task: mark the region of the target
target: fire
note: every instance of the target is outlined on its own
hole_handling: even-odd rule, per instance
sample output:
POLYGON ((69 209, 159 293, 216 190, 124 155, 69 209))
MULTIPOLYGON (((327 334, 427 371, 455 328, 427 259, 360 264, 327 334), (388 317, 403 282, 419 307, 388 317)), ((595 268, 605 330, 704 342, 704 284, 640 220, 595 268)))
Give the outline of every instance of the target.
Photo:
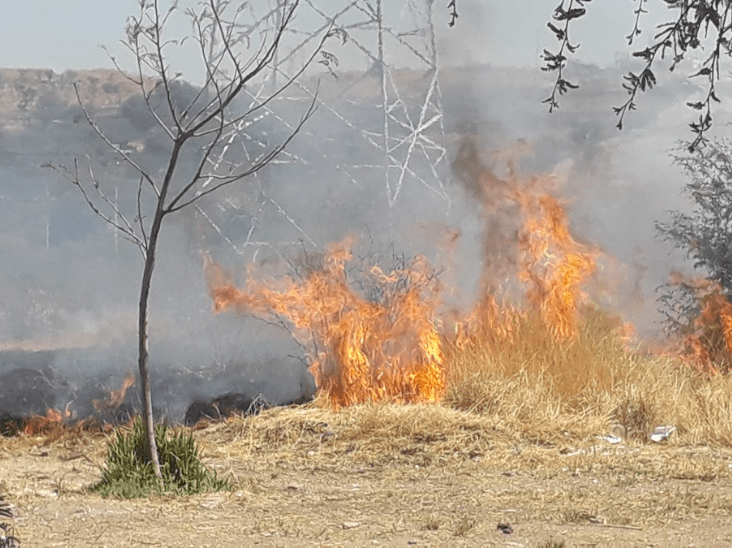
POLYGON ((408 402, 440 400, 445 395, 447 374, 442 342, 448 339, 458 347, 482 330, 489 329, 494 340, 512 336, 522 309, 498 301, 499 281, 510 277, 522 283, 523 303, 537 311, 555 338, 575 337, 578 325, 578 309, 584 298, 581 287, 594 268, 595 253, 572 238, 567 217, 560 202, 550 194, 551 178, 520 179, 511 164, 507 178, 500 178, 478 161, 474 150, 467 151, 461 165, 468 189, 482 203, 485 217, 484 262, 486 269, 482 276, 482 295, 477 306, 467 316, 452 318, 454 337, 439 331, 446 317, 440 294, 441 288, 424 256, 387 272, 377 265, 359 265, 354 281, 352 247, 354 242, 349 239, 329 247, 319 267, 308 267, 303 274, 264 280, 261 272, 250 269, 247 283, 242 289, 216 264, 206 261, 208 286, 215 312, 230 311, 287 320, 294 338, 311 349, 309 358, 316 385, 338 406, 385 399, 408 402))
POLYGON ((125 377, 119 391, 111 390, 109 397, 101 401, 96 399, 92 400, 92 404, 97 411, 106 410, 111 410, 119 408, 125 397, 127 391, 135 382, 135 377, 132 373, 128 373, 125 377))
MULTIPOLYGON (((76 421, 76 414, 72 409, 73 401, 67 403, 63 411, 51 408, 47 410, 45 415, 32 415, 22 420, 22 432, 28 435, 34 435, 49 434, 64 426, 68 426, 72 423, 77 428, 101 427, 106 430, 110 425, 104 424, 100 425, 95 419, 87 418, 76 421)), ((92 400, 94 408, 98 411, 113 410, 119 408, 123 401, 127 391, 136 382, 133 374, 127 373, 119 390, 110 390, 110 395, 103 400, 92 400)))
POLYGON ((251 278, 245 289, 237 289, 219 266, 207 264, 207 276, 215 311, 235 310, 241 313, 276 315, 292 323, 294 337, 311 348, 310 369, 320 390, 325 391, 336 406, 385 399, 408 402, 440 400, 445 391, 445 367, 439 336, 435 326, 440 288, 427 260, 419 256, 409 264, 385 272, 375 264, 361 271, 366 273, 359 292, 348 282, 347 269, 352 260, 352 240, 346 240, 330 247, 323 259, 322 267, 308 269, 300 279, 286 277, 278 282, 260 282, 251 278))
POLYGON ((74 416, 70 409, 70 401, 66 406, 63 412, 55 409, 48 409, 45 416, 35 415, 28 416, 23 422, 23 432, 28 435, 37 435, 51 432, 59 427, 66 421, 70 419, 74 416))
POLYGON ((693 364, 697 367, 714 373, 720 370, 728 370, 732 368, 732 305, 720 286, 712 280, 699 278, 688 278, 677 272, 673 272, 670 281, 671 285, 685 288, 692 296, 699 313, 686 324, 680 327, 680 333, 682 337, 682 346, 681 353, 693 364))
MULTIPOLYGON (((538 311, 545 323, 558 337, 567 338, 575 335, 577 328, 577 311, 584 297, 581 287, 595 267, 595 252, 580 244, 572 237, 566 213, 562 205, 551 193, 559 178, 548 176, 521 177, 516 166, 516 158, 508 158, 506 176, 500 177, 490 168, 483 163, 473 142, 468 139, 462 146, 454 167, 467 190, 477 198, 483 207, 483 216, 486 224, 484 238, 484 263, 488 266, 483 274, 482 288, 484 301, 479 304, 479 309, 497 293, 496 279, 515 278, 529 285, 522 290, 527 303, 538 311)), ((524 154, 526 150, 517 150, 517 154, 524 154)), ((488 308, 496 306, 494 301, 488 308)))
POLYGON ((581 285, 594 269, 594 259, 593 254, 575 241, 571 236, 565 211, 556 199, 548 195, 541 195, 526 213, 528 217, 519 240, 524 253, 520 279, 532 283, 527 295, 529 300, 540 312, 546 324, 559 337, 570 337, 576 335, 577 321, 576 315, 582 296, 581 285))

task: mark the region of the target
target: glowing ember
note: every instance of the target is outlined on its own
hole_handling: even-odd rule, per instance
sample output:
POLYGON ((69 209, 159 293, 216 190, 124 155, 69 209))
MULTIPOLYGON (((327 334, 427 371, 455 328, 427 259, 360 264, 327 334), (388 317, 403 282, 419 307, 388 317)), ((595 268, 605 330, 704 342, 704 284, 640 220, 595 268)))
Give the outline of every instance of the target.
POLYGON ((215 312, 232 309, 241 313, 277 315, 288 320, 293 325, 293 334, 301 343, 311 345, 311 371, 319 388, 327 393, 334 405, 348 405, 361 402, 388 399, 407 402, 440 400, 445 391, 445 369, 439 337, 434 325, 439 291, 439 287, 427 261, 419 256, 410 264, 385 273, 377 265, 366 270, 364 285, 370 289, 368 297, 356 291, 348 282, 346 267, 352 259, 350 239, 331 247, 325 255, 321 268, 310 268, 299 281, 289 276, 278 282, 264 283, 251 279, 245 289, 238 289, 217 265, 207 264, 207 275, 215 312))
POLYGON ((63 412, 53 409, 48 409, 45 416, 33 415, 25 419, 23 423, 23 432, 28 435, 37 435, 47 433, 57 428, 66 420, 73 418, 73 413, 69 410, 70 404, 69 402, 63 412))

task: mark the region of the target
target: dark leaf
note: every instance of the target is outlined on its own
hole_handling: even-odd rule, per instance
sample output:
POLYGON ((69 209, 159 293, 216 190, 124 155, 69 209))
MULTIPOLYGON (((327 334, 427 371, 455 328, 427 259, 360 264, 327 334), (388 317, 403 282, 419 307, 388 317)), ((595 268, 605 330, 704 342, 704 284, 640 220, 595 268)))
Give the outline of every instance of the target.
POLYGON ((577 89, 580 87, 579 86, 568 81, 563 79, 560 79, 557 81, 557 85, 560 90, 560 93, 564 93, 569 89, 577 89))
POLYGON ((715 26, 715 28, 719 29, 720 25, 719 15, 716 10, 711 9, 713 10, 708 10, 706 13, 706 19, 708 23, 710 23, 715 26))
POLYGON ((647 88, 651 90, 656 83, 656 79, 653 73, 650 68, 646 68, 641 75, 640 80, 640 87, 641 91, 645 92, 647 88))
POLYGON ((570 9, 570 10, 566 12, 566 18, 569 20, 575 19, 582 16, 586 14, 586 9, 582 8, 576 8, 574 9, 570 9))
POLYGON ((547 25, 555 34, 557 39, 561 41, 562 40, 564 39, 565 34, 564 30, 557 28, 553 23, 549 22, 548 21, 547 25))
POLYGON ((653 55, 653 53, 649 48, 645 48, 647 49, 641 51, 637 51, 632 54, 632 56, 641 58, 650 61, 653 55))

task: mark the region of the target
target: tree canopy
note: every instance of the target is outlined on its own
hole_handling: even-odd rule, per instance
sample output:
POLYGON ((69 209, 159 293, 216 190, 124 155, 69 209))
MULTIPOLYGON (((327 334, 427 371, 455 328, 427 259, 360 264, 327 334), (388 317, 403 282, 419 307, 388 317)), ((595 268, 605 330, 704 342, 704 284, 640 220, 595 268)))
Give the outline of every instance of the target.
MULTIPOLYGON (((673 14, 669 21, 659 24, 649 46, 635 48, 632 55, 644 62, 640 71, 628 71, 623 86, 629 96, 622 105, 612 108, 618 118, 617 128, 622 129, 625 116, 628 112, 636 109, 636 99, 639 93, 651 90, 657 83, 654 71, 660 60, 669 59, 671 72, 687 60, 692 52, 701 52, 700 65, 688 76, 705 79, 705 94, 699 101, 687 102, 687 106, 698 112, 698 118, 689 125, 694 136, 688 147, 692 151, 707 141, 705 134, 712 126, 712 110, 714 102, 720 102, 717 92, 717 84, 720 80, 720 61, 723 56, 732 56, 732 4, 727 0, 664 0, 665 5, 673 14)), ((570 31, 572 23, 586 15, 590 0, 563 0, 555 9, 547 26, 553 32, 559 46, 555 51, 544 50, 541 56, 545 63, 541 70, 557 73, 551 95, 543 101, 549 105, 550 112, 559 107, 558 97, 578 87, 564 76, 569 56, 576 53, 581 44, 571 42, 570 31)), ((635 40, 643 33, 641 25, 649 0, 635 0, 635 23, 627 37, 629 47, 633 48, 635 40)))
MULTIPOLYGON (((717 94, 717 85, 720 80, 720 61, 723 56, 732 56, 732 3, 728 0, 662 0, 666 8, 673 14, 668 21, 658 25, 649 46, 637 48, 636 39, 643 34, 642 26, 643 16, 649 12, 647 8, 648 0, 634 0, 634 26, 626 37, 633 56, 641 60, 643 64, 640 70, 628 72, 624 77, 623 88, 627 91, 628 97, 624 104, 612 108, 618 118, 617 128, 622 129, 626 114, 637 107, 636 100, 639 94, 650 90, 658 83, 654 72, 660 61, 668 59, 671 72, 688 60, 693 51, 701 54, 701 59, 688 76, 705 80, 705 92, 699 100, 687 102, 687 106, 698 113, 698 118, 689 124, 693 135, 688 148, 692 151, 707 141, 705 134, 712 126, 713 103, 721 102, 717 94)), ((541 58, 543 62, 542 70, 555 73, 555 80, 550 94, 543 102, 548 104, 550 112, 559 107, 559 97, 580 86, 566 77, 570 57, 578 52, 581 44, 571 41, 572 24, 586 15, 591 0, 561 0, 559 5, 555 8, 547 25, 556 38, 557 44, 556 50, 544 49, 541 58)), ((450 27, 454 27, 458 19, 457 0, 450 0, 447 6, 450 27)))

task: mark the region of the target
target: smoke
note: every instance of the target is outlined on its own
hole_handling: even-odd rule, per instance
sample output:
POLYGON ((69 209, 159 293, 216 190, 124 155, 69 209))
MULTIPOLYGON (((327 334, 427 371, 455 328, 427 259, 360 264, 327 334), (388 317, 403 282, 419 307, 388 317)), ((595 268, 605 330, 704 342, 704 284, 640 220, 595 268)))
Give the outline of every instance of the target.
MULTIPOLYGON (((150 347, 154 397, 159 413, 177 423, 192 400, 234 391, 254 395, 260 392, 273 404, 313 391, 303 351, 283 326, 227 314, 214 315, 203 275, 203 257, 208 257, 243 278, 249 263, 295 266, 304 251, 312 253, 350 234, 358 236, 360 252, 384 256, 424 254, 443 274, 448 305, 464 309, 473 303, 485 271, 499 284, 506 276, 486 262, 511 263, 513 250, 500 246, 516 228, 510 221, 510 205, 493 203, 504 217, 486 216, 484 190, 469 186, 471 168, 491 161, 499 174, 510 151, 520 172, 558 173, 555 193, 568 201, 572 228, 581 241, 594 243, 618 262, 602 266, 608 305, 622 311, 643 330, 656 327, 654 290, 680 261, 655 240, 653 224, 668 209, 684 207, 678 194, 683 178, 669 163, 666 150, 685 130, 669 123, 672 106, 691 90, 685 85, 670 84, 658 90, 621 134, 616 131, 611 110, 623 71, 583 66, 580 92, 565 99, 561 110, 550 117, 540 103, 549 83, 538 70, 474 66, 442 70, 440 80, 447 155, 435 180, 406 177, 393 204, 398 172, 384 178, 384 156, 371 141, 383 125, 376 75, 345 75, 327 85, 349 91, 331 98, 277 162, 239 186, 172 217, 164 228, 153 285, 150 318, 150 347), (487 222, 497 237, 485 241, 487 222)), ((80 118, 69 91, 70 75, 32 80, 44 102, 2 111, 0 170, 3 182, 0 198, 0 290, 4 294, 0 308, 0 376, 26 369, 21 381, 41 395, 27 410, 41 413, 45 405, 63 407, 69 400, 79 416, 93 412, 92 400, 119 388, 125 375, 136 370, 136 310, 142 264, 139 252, 91 212, 76 189, 42 164, 91 163, 109 195, 125 208, 134 205, 133 175, 80 118)), ((103 128, 153 172, 164 168, 168 143, 121 80, 99 72, 74 75, 84 81, 96 116, 103 128)), ((273 112, 248 128, 252 147, 270 146, 282 140, 288 124, 302 113, 307 101, 294 99, 273 105, 273 112)), ((20 405, 6 392, 0 392, 0 412, 20 405)), ((395 77, 414 81, 415 90, 425 83, 405 70, 395 77)), ((419 92, 404 98, 410 109, 419 106, 419 92)), ((410 169, 425 171, 428 163, 415 160, 410 169)), ((125 401, 137 405, 135 386, 125 401)), ((190 169, 194 158, 185 158, 181 170, 190 169)))

